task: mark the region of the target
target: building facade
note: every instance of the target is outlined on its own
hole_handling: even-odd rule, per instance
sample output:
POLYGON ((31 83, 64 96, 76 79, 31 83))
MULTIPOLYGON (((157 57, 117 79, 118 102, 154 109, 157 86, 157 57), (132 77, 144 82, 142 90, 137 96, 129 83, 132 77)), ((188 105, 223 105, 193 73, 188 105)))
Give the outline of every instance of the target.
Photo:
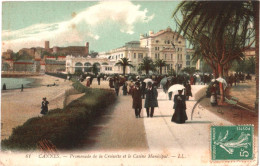
POLYGON ((100 72, 105 73, 113 73, 122 74, 124 69, 120 66, 115 66, 117 61, 122 58, 128 58, 131 62, 134 68, 126 67, 126 74, 135 73, 133 74, 138 74, 138 66, 142 61, 144 57, 150 57, 154 62, 159 59, 160 59, 166 62, 167 66, 163 67, 162 74, 166 74, 172 69, 178 73, 182 68, 189 67, 196 67, 196 63, 191 60, 192 56, 192 50, 186 48, 186 41, 184 37, 173 31, 169 27, 156 33, 151 31, 147 34, 141 34, 139 41, 133 41, 125 43, 125 45, 119 48, 113 49, 106 52, 99 53, 98 58, 80 57, 67 56, 66 61, 66 72, 73 73, 77 70, 80 70, 84 72, 88 72, 90 70, 87 70, 88 66, 97 63, 100 68, 100 72))
POLYGON ((114 64, 111 63, 108 58, 94 58, 88 57, 76 56, 68 55, 66 58, 66 73, 70 73, 73 74, 78 71, 85 73, 91 72, 91 68, 94 64, 97 66, 98 70, 98 72, 103 73, 107 73, 112 74, 113 72, 112 68, 114 64))

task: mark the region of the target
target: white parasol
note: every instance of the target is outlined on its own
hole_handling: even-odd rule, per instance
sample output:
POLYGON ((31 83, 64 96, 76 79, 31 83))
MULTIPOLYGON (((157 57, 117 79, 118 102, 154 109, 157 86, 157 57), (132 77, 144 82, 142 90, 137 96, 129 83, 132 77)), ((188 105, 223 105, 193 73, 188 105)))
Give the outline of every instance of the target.
POLYGON ((146 79, 145 78, 143 82, 148 83, 148 82, 152 82, 153 84, 153 80, 149 78, 146 79))
POLYGON ((176 91, 185 89, 185 87, 183 85, 179 84, 174 84, 176 85, 172 85, 168 90, 168 92, 176 92, 176 91))

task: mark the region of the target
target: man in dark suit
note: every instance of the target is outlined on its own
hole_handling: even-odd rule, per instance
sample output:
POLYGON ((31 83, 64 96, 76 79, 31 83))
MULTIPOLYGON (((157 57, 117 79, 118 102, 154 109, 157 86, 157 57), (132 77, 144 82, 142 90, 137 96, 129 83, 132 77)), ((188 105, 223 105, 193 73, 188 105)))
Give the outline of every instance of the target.
POLYGON ((154 87, 152 86, 152 82, 148 82, 147 84, 148 86, 145 92, 146 96, 145 100, 145 104, 144 107, 146 108, 147 116, 148 117, 153 117, 154 111, 154 107, 158 107, 158 100, 157 102, 158 93, 156 87, 154 87), (149 111, 151 107, 151 112, 149 112, 149 111))
POLYGON ((132 90, 132 94, 133 104, 132 106, 134 110, 135 108, 135 114, 136 118, 140 118, 140 115, 142 107, 142 100, 141 95, 142 97, 142 92, 140 87, 140 83, 138 81, 137 83, 136 81, 135 86, 132 90))

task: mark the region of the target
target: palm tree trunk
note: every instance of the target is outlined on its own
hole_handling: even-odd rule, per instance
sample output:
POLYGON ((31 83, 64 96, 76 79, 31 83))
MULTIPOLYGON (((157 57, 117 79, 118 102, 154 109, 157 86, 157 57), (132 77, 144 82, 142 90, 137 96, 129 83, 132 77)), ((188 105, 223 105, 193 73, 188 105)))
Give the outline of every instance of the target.
POLYGON ((160 67, 160 76, 162 73, 162 67, 160 67))
POLYGON ((149 73, 149 70, 147 68, 146 70, 146 75, 150 74, 149 73))
POLYGON ((255 49, 256 63, 255 67, 256 81, 256 95, 255 108, 258 112, 258 108, 259 102, 258 104, 259 96, 259 1, 255 1, 253 2, 254 14, 254 20, 255 36, 256 40, 255 49))
POLYGON ((126 66, 123 66, 123 74, 125 77, 125 74, 126 66))
MULTIPOLYGON (((224 103, 224 97, 225 97, 223 84, 221 83, 219 83, 220 91, 220 103, 224 103)), ((220 64, 218 64, 218 71, 219 77, 223 78, 223 66, 220 64)))

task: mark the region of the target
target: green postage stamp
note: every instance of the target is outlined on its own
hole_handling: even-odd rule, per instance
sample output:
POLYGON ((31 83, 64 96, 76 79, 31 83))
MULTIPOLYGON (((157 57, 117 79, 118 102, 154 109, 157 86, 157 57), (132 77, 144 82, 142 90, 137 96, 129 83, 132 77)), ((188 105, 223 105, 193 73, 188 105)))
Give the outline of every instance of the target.
POLYGON ((253 140, 254 126, 248 125, 242 125, 240 126, 211 126, 211 152, 212 160, 252 160, 253 158, 253 145, 254 147, 253 140))

